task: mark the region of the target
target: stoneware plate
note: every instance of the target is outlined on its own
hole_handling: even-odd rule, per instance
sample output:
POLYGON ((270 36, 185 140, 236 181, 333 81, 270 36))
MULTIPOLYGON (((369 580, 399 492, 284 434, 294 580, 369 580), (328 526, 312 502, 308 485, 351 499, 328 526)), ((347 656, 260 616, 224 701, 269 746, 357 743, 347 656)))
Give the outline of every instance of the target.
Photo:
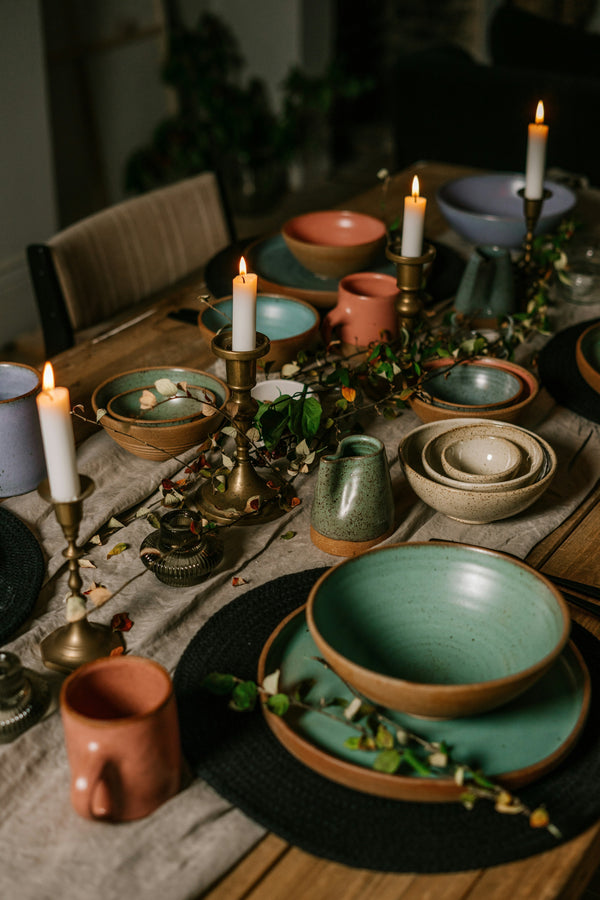
MULTIPOLYGON (((106 407, 108 412, 113 418, 127 422, 138 422, 148 421, 160 425, 165 425, 186 422, 203 416, 202 403, 193 397, 183 396, 175 396, 168 398, 157 390, 153 383, 145 386, 128 390, 117 394, 109 400, 106 407), (140 399, 144 391, 148 391, 156 397, 157 405, 149 409, 142 410, 140 406, 140 399)), ((206 394, 208 401, 214 404, 217 396, 206 394)), ((198 390, 208 390, 204 387, 190 384, 189 387, 198 390)))
MULTIPOLYGON (((573 748, 583 728, 590 703, 590 677, 579 652, 571 641, 550 671, 525 694, 502 708, 478 717, 432 722, 393 712, 389 715, 402 726, 430 740, 444 740, 451 746, 454 759, 482 768, 487 774, 501 781, 508 789, 515 790, 538 779, 556 767, 573 748)), ((456 801, 462 791, 449 777, 423 778, 412 772, 390 775, 372 769, 374 754, 346 749, 343 741, 356 733, 345 721, 335 722, 314 711, 279 717, 263 708, 267 723, 279 741, 300 761, 323 776, 352 789, 392 799, 427 802, 456 801)), ((259 661, 258 682, 279 667, 281 672, 279 685, 282 691, 291 691, 296 684, 306 679, 316 680, 307 697, 309 702, 325 697, 353 698, 350 692, 334 673, 315 660, 319 654, 307 628, 304 607, 283 620, 267 641, 259 661)))
POLYGON ((596 323, 585 330, 578 338, 576 344, 576 360, 579 371, 587 383, 595 392, 600 394, 600 324, 596 323))

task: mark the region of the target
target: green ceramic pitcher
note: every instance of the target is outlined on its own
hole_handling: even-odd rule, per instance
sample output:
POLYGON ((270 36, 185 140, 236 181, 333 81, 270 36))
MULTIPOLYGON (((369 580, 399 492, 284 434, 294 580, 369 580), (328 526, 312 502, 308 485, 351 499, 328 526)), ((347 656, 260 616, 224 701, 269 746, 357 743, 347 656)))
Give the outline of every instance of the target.
POLYGON ((394 531, 394 504, 390 474, 384 446, 377 438, 364 435, 352 435, 342 439, 335 453, 321 458, 311 513, 311 539, 316 546, 328 553, 340 556, 355 556, 388 537, 394 531))
POLYGON ((501 247, 481 246, 476 248, 468 261, 457 291, 454 305, 457 312, 470 316, 478 316, 483 319, 499 319, 515 311, 515 300, 514 277, 511 258, 509 251, 501 247))

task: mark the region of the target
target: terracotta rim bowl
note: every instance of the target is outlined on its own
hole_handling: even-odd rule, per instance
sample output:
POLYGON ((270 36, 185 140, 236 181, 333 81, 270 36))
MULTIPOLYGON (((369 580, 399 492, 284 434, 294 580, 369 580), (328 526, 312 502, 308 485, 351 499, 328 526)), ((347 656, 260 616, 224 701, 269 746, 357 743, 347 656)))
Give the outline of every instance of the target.
POLYGON ((472 412, 476 414, 479 410, 487 411, 504 408, 516 403, 523 394, 523 380, 516 374, 503 367, 493 367, 482 365, 478 362, 473 362, 468 365, 461 364, 453 366, 446 375, 442 372, 433 376, 424 383, 419 395, 424 397, 425 401, 439 407, 460 412, 472 412), (473 398, 478 395, 483 402, 477 403, 463 402, 459 397, 462 389, 468 397, 467 390, 473 398))
POLYGON ((426 718, 457 718, 476 715, 504 704, 528 689, 554 664, 569 639, 571 614, 558 590, 540 574, 512 556, 459 543, 400 543, 377 548, 345 561, 323 574, 310 591, 306 612, 309 630, 322 655, 340 677, 369 699, 391 709, 426 718))
MULTIPOLYGON (((98 422, 116 442, 127 451, 141 458, 158 461, 183 453, 200 443, 217 428, 222 418, 221 412, 213 415, 174 425, 163 425, 159 423, 130 423, 118 421, 106 413, 98 422)), ((224 408, 230 397, 230 390, 226 383, 212 374, 196 369, 163 366, 154 368, 140 368, 117 374, 101 383, 93 392, 91 402, 95 413, 101 408, 105 408, 112 395, 130 387, 140 386, 164 377, 176 382, 184 381, 205 387, 215 393, 220 411, 224 408)))
POLYGON ((352 211, 324 210, 304 214, 290 219, 283 225, 281 233, 288 248, 295 258, 307 269, 315 274, 329 278, 340 278, 347 274, 367 269, 383 246, 387 227, 381 220, 369 215, 352 211))
MULTIPOLYGON (((473 487, 452 487, 435 481, 426 474, 422 460, 423 448, 430 438, 458 424, 468 425, 478 421, 488 425, 488 420, 463 418, 452 421, 437 421, 424 424, 409 432, 400 443, 398 452, 401 465, 408 483, 417 496, 427 504, 450 518, 471 524, 484 524, 508 518, 522 512, 540 498, 556 474, 557 460, 554 450, 544 439, 524 429, 523 431, 538 442, 544 452, 544 461, 536 480, 520 487, 497 490, 477 490, 473 487)), ((498 421, 494 423, 500 430, 504 427, 518 428, 498 421)))
POLYGON ((596 392, 600 394, 600 323, 596 322, 588 327, 578 338, 576 344, 576 362, 580 373, 588 385, 596 392))
MULTIPOLYGON (((503 407, 481 408, 472 411, 447 408, 433 404, 417 394, 413 394, 409 399, 409 405, 424 423, 466 417, 472 415, 478 418, 484 418, 507 422, 517 422, 539 393, 539 383, 536 377, 524 367, 512 362, 491 357, 478 357, 464 361, 461 365, 494 366, 505 370, 516 376, 521 380, 523 387, 522 392, 517 398, 515 402, 503 407)), ((426 371, 447 368, 449 362, 445 359, 441 358, 426 361, 423 367, 426 371)))
POLYGON ((458 489, 480 492, 496 492, 516 489, 532 483, 541 476, 545 460, 545 455, 540 439, 509 423, 501 423, 499 429, 493 421, 476 422, 471 419, 471 424, 451 426, 440 434, 432 436, 423 447, 421 459, 425 475, 439 483, 458 489), (458 440, 477 436, 480 431, 487 436, 503 439, 513 444, 520 451, 521 459, 515 475, 489 482, 468 481, 457 477, 446 469, 444 462, 444 452, 458 440))
MULTIPOLYGON (((319 316, 315 308, 304 300, 276 294, 257 293, 257 306, 256 329, 270 339, 270 350, 261 362, 269 362, 279 368, 295 359, 299 351, 310 348, 318 339, 320 324, 319 316)), ((198 323, 201 334, 209 345, 217 332, 223 329, 227 330, 231 328, 232 307, 232 297, 228 296, 215 301, 199 312, 198 323), (220 310, 227 314, 221 316, 220 310)))

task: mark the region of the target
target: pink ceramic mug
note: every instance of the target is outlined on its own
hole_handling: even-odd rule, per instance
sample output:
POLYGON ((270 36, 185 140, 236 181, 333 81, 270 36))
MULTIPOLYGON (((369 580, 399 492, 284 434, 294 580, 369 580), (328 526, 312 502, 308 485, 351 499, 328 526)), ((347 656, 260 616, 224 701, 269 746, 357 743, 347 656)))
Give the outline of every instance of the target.
POLYGON ((337 304, 323 319, 322 331, 325 342, 330 342, 333 329, 337 327, 342 343, 359 347, 365 347, 372 342, 384 339, 394 339, 398 334, 395 306, 398 290, 396 279, 390 275, 374 272, 360 272, 345 276, 339 281, 337 304))
POLYGON ((125 821, 142 818, 178 792, 180 786, 182 765, 177 714, 171 678, 164 668, 151 660, 133 655, 98 659, 79 668, 66 679, 61 690, 60 701, 67 751, 71 772, 71 801, 76 812, 87 818, 125 821))

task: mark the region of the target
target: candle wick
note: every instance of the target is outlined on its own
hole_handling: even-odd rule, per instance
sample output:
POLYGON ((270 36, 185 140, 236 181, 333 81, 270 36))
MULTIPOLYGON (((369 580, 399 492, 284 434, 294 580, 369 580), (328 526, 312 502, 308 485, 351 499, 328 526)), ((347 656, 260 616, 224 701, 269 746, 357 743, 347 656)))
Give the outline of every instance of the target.
POLYGON ((242 272, 241 274, 241 277, 244 284, 245 284, 245 276, 242 272))

